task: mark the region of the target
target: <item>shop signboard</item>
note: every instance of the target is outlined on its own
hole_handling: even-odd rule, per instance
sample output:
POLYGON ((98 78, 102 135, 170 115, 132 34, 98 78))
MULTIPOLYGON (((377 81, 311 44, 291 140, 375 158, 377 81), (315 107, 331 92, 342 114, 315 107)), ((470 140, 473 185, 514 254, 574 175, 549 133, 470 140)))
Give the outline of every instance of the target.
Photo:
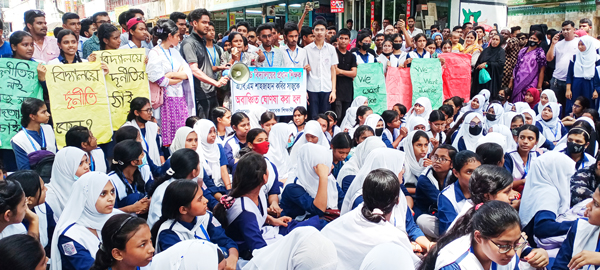
POLYGON ((344 1, 342 0, 331 0, 331 13, 343 13, 344 11, 344 1))

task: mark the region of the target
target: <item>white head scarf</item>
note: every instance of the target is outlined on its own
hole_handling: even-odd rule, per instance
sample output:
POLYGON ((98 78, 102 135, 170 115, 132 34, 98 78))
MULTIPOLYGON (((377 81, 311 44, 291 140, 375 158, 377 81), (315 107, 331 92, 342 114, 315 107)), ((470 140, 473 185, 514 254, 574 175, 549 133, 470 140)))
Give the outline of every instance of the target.
POLYGON ((60 217, 62 212, 65 207, 71 193, 73 184, 76 182, 75 175, 81 162, 82 157, 87 154, 82 150, 75 147, 65 147, 57 152, 54 163, 52 167, 52 171, 50 183, 45 186, 49 188, 48 189, 46 197, 46 201, 54 212, 56 218, 60 217))
MULTIPOLYGON (((524 115, 525 113, 529 114, 532 118, 532 125, 535 125, 536 123, 536 121, 537 115, 533 109, 529 108, 525 110, 522 113, 524 117, 525 120, 525 115, 524 115)), ((524 124, 526 124, 525 122, 524 124)))
POLYGON ((423 158, 419 162, 414 154, 414 147, 412 141, 415 135, 419 131, 410 131, 407 136, 403 141, 403 145, 404 151, 406 155, 406 164, 407 164, 404 176, 406 180, 407 179, 411 178, 411 174, 416 180, 421 174, 425 168, 423 165, 423 158))
POLYGON ((466 112, 475 112, 481 114, 483 114, 485 106, 486 100, 484 96, 480 94, 479 94, 475 96, 461 109, 461 112, 465 113, 466 112), (479 104, 479 105, 478 109, 473 109, 471 106, 472 101, 475 100, 476 98, 479 104))
POLYGON ((414 105, 419 104, 424 107, 424 112, 421 114, 417 114, 414 110, 414 106, 410 109, 406 117, 404 118, 409 120, 414 117, 417 116, 424 118, 427 121, 432 110, 432 107, 430 99, 426 97, 420 97, 413 103, 416 104, 414 105))
POLYGON ((58 246, 59 235, 69 226, 75 222, 87 228, 95 229, 100 232, 104 224, 112 214, 102 214, 97 211, 96 207, 96 203, 106 184, 110 182, 110 178, 106 174, 99 172, 89 172, 84 175, 72 185, 72 192, 61 216, 57 223, 52 240, 51 253, 55 254, 52 260, 51 267, 52 270, 60 270, 62 266, 61 258, 58 246))
MULTIPOLYGON (((548 99, 548 102, 558 102, 554 91, 550 89, 546 89, 541 92, 541 95, 546 95, 548 99)), ((538 108, 541 108, 541 107, 542 106, 538 106, 538 108)), ((540 110, 538 113, 541 113, 541 109, 540 110)), ((541 102, 540 105, 542 105, 541 102)))
POLYGON ((483 131, 477 135, 471 135, 469 131, 470 123, 476 116, 480 120, 484 119, 482 115, 478 113, 471 113, 465 117, 464 121, 461 126, 455 139, 452 144, 456 148, 458 149, 458 144, 461 138, 463 138, 467 150, 474 151, 476 150, 477 142, 482 135, 483 131))
MULTIPOLYGON (((371 152, 366 159, 365 164, 363 165, 350 186, 347 191, 343 201, 342 208, 340 212, 342 215, 350 211, 355 200, 362 194, 362 190, 365 179, 371 171, 382 168, 390 170, 397 176, 402 170, 405 159, 405 153, 394 149, 386 148, 379 148, 381 149, 376 149, 371 152)), ((404 205, 404 214, 406 210, 406 205, 404 205)), ((399 196, 404 198, 404 195, 399 196)), ((403 217, 397 217, 404 219, 403 217)), ((400 201, 402 201, 401 197, 400 201)))
POLYGON ((404 247, 390 242, 388 243, 381 244, 375 247, 367 254, 358 270, 371 270, 392 269, 415 270, 415 265, 405 262, 409 262, 412 260, 411 255, 413 252, 408 250, 404 247))
POLYGON ((484 108, 488 108, 489 104, 489 102, 491 95, 490 91, 487 89, 483 89, 477 94, 484 96, 485 100, 484 108))
POLYGON ((199 147, 197 148, 197 152, 200 156, 201 167, 212 175, 212 178, 217 185, 222 183, 221 171, 220 158, 221 154, 220 153, 219 147, 215 139, 215 143, 209 144, 207 140, 210 132, 211 128, 214 128, 216 133, 216 128, 213 122, 209 120, 205 119, 201 119, 194 124, 194 129, 198 135, 199 147))
POLYGON ((370 152, 378 148, 386 148, 386 146, 380 138, 373 136, 369 137, 356 147, 354 154, 342 167, 338 174, 337 181, 340 187, 344 178, 349 175, 357 175, 360 169, 365 163, 370 152))
POLYGON ((408 123, 408 131, 410 132, 414 131, 415 127, 420 126, 418 125, 423 125, 427 130, 428 126, 428 119, 425 119, 421 117, 411 117, 408 123))
POLYGON ((504 113, 503 118, 502 124, 506 126, 510 129, 511 125, 511 123, 514 117, 521 114, 515 112, 509 111, 504 113))
MULTIPOLYGON (((370 127, 375 131, 376 131, 378 122, 380 121, 384 122, 381 116, 377 114, 370 114, 366 119, 364 125, 366 125, 370 127)), ((384 126, 385 128, 385 123, 384 126)))
POLYGON ((526 110, 531 108, 531 107, 528 103, 524 102, 516 102, 515 104, 514 102, 515 109, 516 107, 516 112, 520 114, 526 110))
POLYGON ((242 269, 245 270, 310 270, 314 269, 323 270, 335 270, 338 262, 337 253, 335 247, 331 241, 323 236, 318 230, 313 227, 307 226, 296 228, 290 233, 278 241, 263 248, 254 250, 253 257, 242 269))
POLYGON ((482 136, 477 142, 477 147, 478 147, 483 144, 488 143, 493 143, 497 144, 501 146, 504 153, 508 152, 507 150, 506 141, 506 137, 502 134, 496 132, 492 132, 485 135, 487 136, 482 136))
POLYGON ((358 108, 368 101, 367 97, 361 96, 357 96, 353 101, 348 109, 346 110, 346 114, 344 118, 341 123, 340 127, 342 131, 346 129, 346 128, 350 129, 356 125, 356 112, 358 108))
POLYGON ((503 118, 502 117, 504 113, 504 110, 502 105, 497 103, 493 103, 492 105, 491 103, 486 111, 486 114, 490 107, 494 109, 494 113, 496 117, 496 120, 492 121, 488 120, 486 116, 484 128, 486 129, 486 130, 493 126, 501 123, 503 118))
POLYGON ((544 210, 550 211, 558 216, 566 212, 570 207, 570 178, 575 172, 575 162, 568 156, 561 152, 550 151, 533 160, 530 171, 526 177, 525 185, 521 202, 521 207, 519 213, 522 225, 525 226, 530 222, 537 212, 544 210))
POLYGON ((329 143, 318 121, 314 120, 311 120, 306 123, 305 128, 301 137, 297 138, 297 140, 293 147, 290 155, 294 161, 294 158, 297 154, 298 150, 304 145, 310 143, 306 139, 306 134, 310 134, 319 138, 317 144, 325 147, 329 148, 329 143))
POLYGON ((218 269, 218 246, 208 241, 197 239, 192 240, 185 240, 177 243, 166 250, 154 256, 150 268, 152 270, 214 270, 218 269))
POLYGON ((261 128, 260 121, 261 117, 264 112, 268 111, 268 109, 262 106, 257 105, 253 105, 250 110, 249 114, 248 115, 251 129, 257 128, 261 128))
POLYGON ((273 125, 269 134, 269 149, 265 157, 267 157, 276 167, 281 180, 287 178, 288 173, 289 169, 290 156, 287 150, 287 145, 288 139, 290 134, 288 124, 282 123, 278 123, 273 125))
MULTIPOLYGON (((513 138, 511 130, 507 126, 503 125, 495 125, 491 127, 491 133, 489 133, 484 137, 489 137, 490 135, 495 134, 495 133, 500 134, 504 137, 502 140, 505 144, 503 148, 505 152, 510 152, 516 150, 517 150, 517 144, 513 138)), ((491 140, 486 140, 486 142, 497 142, 499 143, 501 141, 495 141, 493 140, 498 140, 495 136, 491 136, 491 140)))
POLYGON ((187 136, 194 131, 192 128, 185 126, 181 126, 176 132, 175 136, 169 149, 171 153, 173 153, 180 149, 185 148, 185 144, 187 139, 187 136))
POLYGON ((549 121, 541 120, 540 122, 543 129, 541 132, 546 138, 552 142, 560 140, 564 134, 561 133, 561 126, 558 121, 560 121, 558 117, 560 112, 560 109, 558 103, 550 102, 543 106, 542 111, 547 107, 551 109, 553 114, 551 119, 549 121))
MULTIPOLYGON (((297 165, 295 171, 295 175, 297 179, 296 183, 304 188, 307 193, 313 198, 315 198, 318 190, 319 182, 319 177, 313 168, 319 164, 323 164, 329 167, 331 167, 333 160, 333 156, 331 151, 329 148, 314 144, 309 143, 304 145, 298 150, 297 159, 292 160, 297 165)), ((338 195, 336 184, 334 180, 328 182, 327 195, 327 206, 331 209, 337 209, 338 195)))
POLYGON ((582 52, 578 50, 576 54, 576 59, 574 65, 574 77, 583 78, 589 80, 593 78, 595 74, 596 70, 596 62, 600 59, 600 55, 597 54, 594 44, 595 39, 590 36, 583 36, 578 40, 586 46, 586 50, 582 52))

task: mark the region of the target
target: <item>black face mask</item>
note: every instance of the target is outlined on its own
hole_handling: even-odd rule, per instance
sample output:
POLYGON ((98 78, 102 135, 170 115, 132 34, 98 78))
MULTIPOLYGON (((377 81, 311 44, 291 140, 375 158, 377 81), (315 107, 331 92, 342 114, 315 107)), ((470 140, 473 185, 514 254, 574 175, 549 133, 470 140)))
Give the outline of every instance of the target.
POLYGON ((141 117, 140 116, 136 116, 136 120, 141 123, 145 123, 144 124, 148 121, 146 120, 145 120, 141 117))
POLYGON ((491 121, 495 121, 496 119, 496 115, 492 114, 488 114, 490 113, 486 114, 486 116, 487 120, 491 121))
POLYGON ((379 128, 375 129, 375 135, 379 137, 380 136, 381 136, 384 130, 383 128, 379 128))
POLYGON ((483 126, 477 125, 473 127, 469 127, 469 133, 474 136, 480 135, 481 132, 483 128, 481 127, 483 126))
POLYGON ((533 41, 528 41, 527 46, 530 47, 538 46, 538 43, 533 41))
POLYGON ((371 44, 363 43, 361 46, 361 48, 365 51, 369 50, 371 46, 371 44))
POLYGON ((391 55, 393 53, 389 52, 391 53, 387 53, 383 52, 383 55, 386 56, 386 57, 391 55))
POLYGON ((402 44, 400 43, 394 43, 393 45, 393 49, 396 50, 400 50, 402 46, 402 44))
POLYGON ((579 144, 572 142, 567 142, 567 149, 569 153, 576 154, 582 153, 584 151, 585 145, 579 144))
POLYGON ((518 136, 518 128, 513 128, 515 129, 511 129, 511 132, 513 136, 518 136))

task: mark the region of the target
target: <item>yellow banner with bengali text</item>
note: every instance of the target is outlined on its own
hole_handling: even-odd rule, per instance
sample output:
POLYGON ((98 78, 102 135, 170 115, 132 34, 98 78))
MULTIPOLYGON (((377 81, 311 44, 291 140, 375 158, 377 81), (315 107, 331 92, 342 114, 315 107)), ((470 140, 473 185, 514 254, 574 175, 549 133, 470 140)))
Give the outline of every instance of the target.
POLYGON ((65 136, 68 130, 74 126, 84 126, 90 129, 92 133, 97 139, 98 144, 106 143, 110 142, 113 134, 109 104, 103 73, 100 62, 87 62, 85 63, 54 65, 46 65, 47 71, 46 80, 50 101, 57 146, 61 148, 66 145, 65 136))
POLYGON ((146 58, 145 49, 124 49, 99 51, 93 52, 99 60, 108 66, 109 72, 106 76, 106 85, 111 113, 113 130, 117 130, 125 123, 130 107, 130 102, 136 97, 143 97, 150 98, 150 94, 148 80, 145 68, 145 60, 146 58))

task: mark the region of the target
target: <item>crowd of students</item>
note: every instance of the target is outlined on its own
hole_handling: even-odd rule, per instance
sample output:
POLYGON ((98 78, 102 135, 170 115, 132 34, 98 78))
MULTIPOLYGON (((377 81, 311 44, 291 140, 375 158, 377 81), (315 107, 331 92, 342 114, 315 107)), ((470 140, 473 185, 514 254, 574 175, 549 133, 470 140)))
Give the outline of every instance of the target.
MULTIPOLYGON (((384 25, 383 39, 367 30, 356 32, 326 28, 325 22, 315 22, 310 32, 301 24, 287 23, 282 31, 268 23, 253 29, 244 21, 218 43, 208 10, 200 9, 159 20, 149 35, 140 11, 131 9, 118 22, 129 32, 120 34, 103 11, 91 18, 98 31, 75 29, 59 30, 56 40, 39 36, 45 26, 44 14, 39 11, 26 12, 27 31, 15 31, 9 40, 14 58, 60 64, 95 61, 94 50, 146 48, 148 79, 165 91, 162 104, 141 96, 132 99, 126 121, 114 134, 111 143, 100 145, 88 127, 72 126, 65 135, 66 146, 58 150, 47 99, 24 99, 21 105, 21 129, 11 140, 12 151, 3 150, 3 179, 0 183, 0 269, 251 269, 502 269, 545 268, 558 270, 600 265, 600 195, 598 154, 600 117, 586 95, 577 95, 570 113, 557 97, 565 93, 566 98, 584 88, 594 92, 598 74, 591 74, 588 59, 598 59, 593 42, 580 32, 579 51, 564 57, 570 29, 563 29, 564 42, 554 36, 547 58, 538 47, 545 37, 534 31, 519 55, 533 53, 530 60, 517 59, 509 88, 501 88, 506 65, 503 33, 490 34, 487 44, 484 29, 466 26, 464 46, 458 43, 461 27, 431 36, 438 49, 472 54, 475 71, 490 67, 491 83, 477 85, 470 100, 455 97, 445 100, 441 107, 433 109, 429 98, 416 99, 410 111, 402 103, 375 115, 367 98, 346 93, 356 75, 356 63, 385 62, 384 68, 410 66, 410 59, 438 54, 409 18, 407 29, 401 21, 398 28, 384 25), (215 88, 227 87, 227 79, 218 73, 236 62, 265 67, 286 66, 307 69, 309 107, 296 106, 291 117, 279 117, 261 106, 254 106, 248 114, 228 110, 226 93, 215 88), (558 59, 552 85, 557 85, 559 57, 572 58, 565 92, 527 88, 525 94, 513 90, 523 85, 524 62, 537 65, 535 84, 543 88, 544 68, 555 54, 558 59), (51 60, 52 50, 51 41, 60 47, 51 60), (94 33, 82 44, 81 35, 94 33), (278 42, 281 31, 285 45, 278 42), (257 36, 260 44, 249 43, 257 36), (407 59, 394 59, 397 53, 407 59), (451 36, 452 44, 443 40, 451 36)), ((79 18, 67 13, 63 27, 79 27, 79 18)), ((38 66, 39 83, 44 85, 45 66, 38 66)))

